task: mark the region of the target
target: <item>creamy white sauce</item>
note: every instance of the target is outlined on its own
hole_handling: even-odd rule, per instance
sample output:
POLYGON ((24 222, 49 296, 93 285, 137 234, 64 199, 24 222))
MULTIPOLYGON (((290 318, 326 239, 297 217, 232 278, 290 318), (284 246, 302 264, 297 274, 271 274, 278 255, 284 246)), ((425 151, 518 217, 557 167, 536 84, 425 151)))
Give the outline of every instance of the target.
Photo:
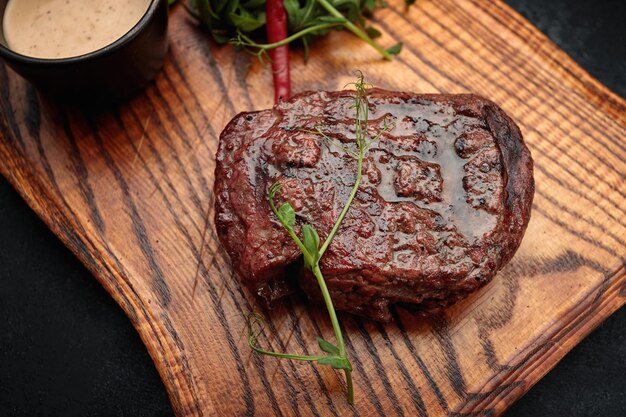
POLYGON ((79 56, 102 48, 114 42, 132 29, 146 12, 152 0, 8 0, 3 20, 4 36, 9 48, 21 54, 32 57, 54 59, 79 56))

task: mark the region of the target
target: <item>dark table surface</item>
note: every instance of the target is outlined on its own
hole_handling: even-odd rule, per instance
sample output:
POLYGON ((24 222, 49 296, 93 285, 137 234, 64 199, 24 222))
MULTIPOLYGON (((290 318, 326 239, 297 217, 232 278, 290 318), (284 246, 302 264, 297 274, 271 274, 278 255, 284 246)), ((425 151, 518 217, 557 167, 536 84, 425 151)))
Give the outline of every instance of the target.
MULTIPOLYGON (((122 311, 90 274, 32 212, 5 180, 0 177, 0 321, 0 416, 171 416, 172 412, 164 387, 141 341, 122 311)), ((505 417, 578 416, 622 417, 626 415, 626 307, 611 317, 578 346, 524 397, 511 407, 505 417)), ((587 70, 619 95, 626 98, 626 0, 507 0, 507 2, 537 26, 587 70)))

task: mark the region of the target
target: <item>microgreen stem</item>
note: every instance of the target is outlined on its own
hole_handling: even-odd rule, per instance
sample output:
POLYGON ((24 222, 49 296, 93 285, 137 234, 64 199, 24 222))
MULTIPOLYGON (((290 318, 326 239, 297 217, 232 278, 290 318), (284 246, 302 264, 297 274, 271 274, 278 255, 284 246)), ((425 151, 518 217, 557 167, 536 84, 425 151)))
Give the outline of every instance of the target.
POLYGON ((352 156, 356 159, 358 158, 358 154, 355 152, 345 147, 339 142, 326 134, 318 127, 316 130, 302 129, 297 129, 302 132, 311 133, 322 136, 325 139, 332 145, 336 147, 346 153, 352 156))
POLYGON ((326 356, 313 356, 301 355, 287 354, 278 352, 268 351, 260 348, 252 344, 251 347, 255 352, 279 358, 302 361, 318 361, 326 356))
POLYGON ((258 314, 255 313, 250 315, 247 319, 248 323, 248 342, 251 349, 257 353, 280 358, 302 361, 318 361, 326 356, 318 356, 300 355, 288 354, 279 352, 269 351, 256 346, 256 341, 261 332, 261 331, 255 334, 253 326, 254 322, 262 322, 262 317, 258 314))
POLYGON ((361 182, 362 175, 363 155, 363 151, 360 146, 359 155, 357 162, 357 174, 356 178, 355 183, 348 198, 347 202, 344 206, 340 214, 331 231, 320 249, 320 255, 324 254, 341 224, 350 207, 351 203, 355 197, 361 182))
POLYGON ((344 368, 345 377, 346 375, 347 393, 347 400, 349 404, 353 404, 354 402, 354 393, 352 377, 351 375, 352 371, 345 369, 344 368))
MULTIPOLYGON (((328 311, 339 351, 338 356, 344 359, 347 359, 345 344, 334 306, 329 292, 320 268, 319 265, 319 261, 317 261, 312 271, 317 280, 319 286, 326 306, 328 311)), ((354 395, 352 383, 351 370, 344 369, 347 385, 347 400, 351 405, 354 399, 354 395)), ((348 207, 349 203, 345 205, 348 207)))
MULTIPOLYGON (((382 55, 385 60, 392 60, 393 56, 386 50, 378 44, 365 32, 359 28, 354 24, 347 19, 343 24, 345 27, 358 37, 370 45, 375 49, 382 55)), ((319 4, 323 7, 332 15, 339 18, 346 18, 341 13, 326 0, 317 0, 319 4)))
MULTIPOLYGON (((255 315, 248 319, 248 343, 253 350, 258 353, 276 357, 302 361, 311 361, 343 370, 346 376, 347 392, 347 401, 352 405, 354 398, 354 393, 352 377, 352 366, 348 358, 344 339, 331 296, 320 267, 320 261, 338 230, 356 196, 361 183, 364 157, 370 145, 382 135, 389 127, 386 123, 383 130, 373 139, 367 141, 369 111, 366 90, 367 86, 364 82, 362 73, 359 73, 357 82, 351 83, 356 89, 355 101, 354 105, 356 122, 355 133, 358 152, 346 151, 357 159, 357 169, 354 183, 349 196, 331 230, 321 246, 319 236, 313 227, 308 224, 301 224, 301 238, 297 236, 294 230, 296 214, 294 209, 290 202, 284 202, 277 208, 274 199, 281 186, 278 182, 272 185, 269 190, 269 205, 274 214, 303 254, 305 267, 315 276, 330 318, 336 341, 336 347, 326 340, 318 338, 320 348, 330 355, 322 356, 295 355, 264 350, 256 345, 257 334, 253 331, 254 317, 259 322, 259 317, 255 315)), ((333 140, 318 128, 316 133, 327 139, 333 144, 333 140)))
POLYGON ((312 26, 302 30, 280 41, 266 44, 260 44, 255 42, 247 36, 239 32, 238 39, 233 42, 240 46, 256 48, 262 51, 265 51, 286 45, 310 33, 335 27, 345 25, 345 23, 328 23, 312 26))
POLYGON ((354 106, 356 123, 355 128, 355 135, 358 148, 357 169, 355 182, 347 201, 333 227, 319 250, 320 258, 324 254, 340 226, 351 205, 357 193, 361 182, 363 162, 364 155, 367 149, 366 143, 368 116, 369 118, 369 109, 365 94, 366 87, 364 82, 362 73, 360 73, 358 82, 352 84, 356 87, 356 97, 354 106))
POLYGON ((342 334, 332 300, 320 268, 318 263, 313 268, 313 273, 317 280, 319 286, 326 306, 329 313, 330 318, 333 328, 339 350, 339 355, 345 357, 345 345, 342 334))

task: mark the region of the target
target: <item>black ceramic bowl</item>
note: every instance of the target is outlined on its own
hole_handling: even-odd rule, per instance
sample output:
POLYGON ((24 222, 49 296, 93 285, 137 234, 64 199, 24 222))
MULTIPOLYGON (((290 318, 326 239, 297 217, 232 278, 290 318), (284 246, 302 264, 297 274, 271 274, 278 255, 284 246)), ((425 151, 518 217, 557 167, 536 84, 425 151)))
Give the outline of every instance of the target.
POLYGON ((57 59, 47 59, 28 57, 12 51, 6 45, 2 23, 5 10, 8 0, 0 0, 0 57, 14 70, 41 90, 65 101, 78 102, 89 102, 118 100, 129 97, 143 88, 152 79, 162 66, 167 49, 168 0, 153 0, 145 14, 132 29, 112 44, 92 52, 76 57, 57 59))

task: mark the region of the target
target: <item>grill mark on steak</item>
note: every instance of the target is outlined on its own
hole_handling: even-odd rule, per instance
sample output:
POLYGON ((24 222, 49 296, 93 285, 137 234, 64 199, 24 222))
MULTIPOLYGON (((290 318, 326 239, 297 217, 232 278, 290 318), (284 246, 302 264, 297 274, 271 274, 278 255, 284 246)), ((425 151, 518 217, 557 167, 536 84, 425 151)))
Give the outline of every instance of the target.
MULTIPOLYGON (((370 116, 368 131, 373 138, 389 123, 393 127, 373 143, 364 160, 363 180, 353 204, 320 265, 337 308, 382 320, 389 320, 388 303, 420 304, 426 310, 437 309, 456 301, 486 282, 510 259, 519 245, 529 219, 533 193, 532 160, 516 125, 494 104, 478 96, 418 95, 373 89, 369 92, 370 116)), ((311 130, 319 129, 350 150, 355 150, 353 92, 303 93, 266 111, 240 114, 226 127, 220 138, 216 168, 216 229, 231 258, 233 265, 244 282, 269 303, 291 291, 296 274, 301 287, 311 297, 319 297, 316 280, 301 268, 299 251, 273 215, 267 202, 267 192, 273 182, 283 185, 276 202, 290 201, 297 213, 296 234, 304 223, 314 224, 322 239, 327 235, 347 198, 356 176, 356 160, 311 130)))

